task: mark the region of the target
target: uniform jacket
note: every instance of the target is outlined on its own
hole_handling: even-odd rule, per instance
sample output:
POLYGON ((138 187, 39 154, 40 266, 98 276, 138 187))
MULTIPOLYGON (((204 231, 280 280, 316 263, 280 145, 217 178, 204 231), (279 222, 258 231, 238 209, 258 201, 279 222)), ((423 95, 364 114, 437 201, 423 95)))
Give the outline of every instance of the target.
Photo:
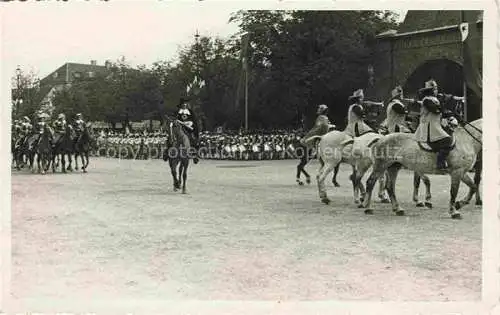
POLYGON ((441 120, 440 105, 439 101, 436 97, 432 96, 426 96, 422 101, 420 116, 420 121, 415 134, 417 141, 422 142, 434 142, 450 136, 446 133, 441 125, 441 120))
POLYGON ((75 121, 76 132, 77 131, 79 132, 83 131, 85 122, 84 121, 83 119, 79 119, 75 121))
POLYGON ((53 125, 54 127, 54 131, 57 133, 63 133, 65 132, 66 122, 65 120, 56 120, 53 125))
POLYGON ((352 137, 357 137, 373 130, 364 122, 362 117, 358 116, 355 112, 354 108, 357 107, 361 109, 361 110, 365 110, 361 104, 351 104, 348 110, 348 122, 345 130, 343 131, 345 132, 352 137))
POLYGON ((185 128, 188 132, 193 133, 196 135, 198 134, 198 130, 197 121, 193 111, 190 109, 179 109, 177 115, 177 119, 185 123, 193 129, 187 128, 185 128))
POLYGON ((389 133, 400 132, 404 132, 408 133, 411 132, 406 125, 405 118, 406 114, 398 112, 394 110, 396 106, 397 107, 404 109, 404 104, 398 99, 394 99, 389 102, 387 109, 387 113, 385 125, 389 133))

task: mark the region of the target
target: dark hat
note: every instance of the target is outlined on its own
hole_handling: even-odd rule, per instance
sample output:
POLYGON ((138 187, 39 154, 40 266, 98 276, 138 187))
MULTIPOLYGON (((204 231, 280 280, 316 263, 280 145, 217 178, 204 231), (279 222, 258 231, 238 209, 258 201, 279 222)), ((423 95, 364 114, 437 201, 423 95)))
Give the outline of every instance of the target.
POLYGON ((420 93, 433 90, 433 89, 438 87, 438 86, 435 80, 432 79, 426 82, 424 88, 419 89, 419 91, 420 93))

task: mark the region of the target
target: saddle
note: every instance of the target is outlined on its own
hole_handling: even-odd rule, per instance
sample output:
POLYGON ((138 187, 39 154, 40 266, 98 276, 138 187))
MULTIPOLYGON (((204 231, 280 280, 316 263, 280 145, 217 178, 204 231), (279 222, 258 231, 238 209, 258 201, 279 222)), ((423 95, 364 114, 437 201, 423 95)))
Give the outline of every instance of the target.
MULTIPOLYGON (((439 151, 439 148, 435 147, 431 141, 431 143, 427 142, 417 142, 420 148, 421 149, 427 152, 431 152, 435 153, 439 151)), ((450 146, 447 148, 450 150, 454 149, 454 148, 456 145, 456 140, 455 136, 451 136, 452 138, 452 142, 450 146)))

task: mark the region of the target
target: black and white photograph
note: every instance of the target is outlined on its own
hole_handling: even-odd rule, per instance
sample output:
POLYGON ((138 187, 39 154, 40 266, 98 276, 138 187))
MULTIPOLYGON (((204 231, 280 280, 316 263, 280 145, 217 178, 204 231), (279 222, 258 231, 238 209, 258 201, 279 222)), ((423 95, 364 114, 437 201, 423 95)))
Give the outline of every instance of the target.
MULTIPOLYGON (((8 1, 1 4, 2 137, 2 214, 2 313, 107 313, 120 308, 121 314, 159 311, 186 314, 298 314, 313 313, 315 303, 350 303, 333 313, 343 314, 360 303, 374 303, 362 313, 382 312, 376 305, 415 303, 397 314, 426 314, 421 305, 440 305, 432 313, 475 314, 491 311, 499 301, 498 198, 498 67, 496 7, 485 0, 472 5, 417 5, 407 2, 379 7, 337 5, 333 2, 288 4, 284 1, 269 1, 271 5, 233 1, 8 1)), ((322 313, 333 312, 322 305, 322 313)))

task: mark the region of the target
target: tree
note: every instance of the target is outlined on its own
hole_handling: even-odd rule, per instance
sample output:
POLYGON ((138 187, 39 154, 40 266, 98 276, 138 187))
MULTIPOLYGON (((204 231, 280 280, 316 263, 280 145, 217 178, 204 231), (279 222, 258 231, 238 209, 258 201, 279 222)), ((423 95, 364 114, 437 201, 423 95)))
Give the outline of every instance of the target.
POLYGON ((39 79, 37 74, 33 70, 25 71, 19 68, 16 74, 11 78, 12 86, 12 111, 11 113, 12 119, 18 119, 24 116, 33 117, 35 111, 39 109, 39 106, 43 96, 40 92, 39 79))

